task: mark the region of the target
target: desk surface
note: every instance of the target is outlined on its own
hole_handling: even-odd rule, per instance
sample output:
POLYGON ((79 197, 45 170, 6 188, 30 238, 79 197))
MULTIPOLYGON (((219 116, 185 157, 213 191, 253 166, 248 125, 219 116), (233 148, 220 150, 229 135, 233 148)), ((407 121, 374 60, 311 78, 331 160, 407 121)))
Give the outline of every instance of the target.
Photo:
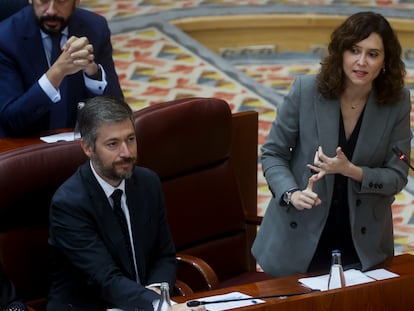
MULTIPOLYGON (((400 277, 347 287, 341 289, 319 292, 314 292, 282 299, 278 298, 270 298, 264 299, 266 303, 258 304, 242 308, 248 310, 276 310, 281 311, 286 310, 293 311, 302 310, 306 311, 311 310, 350 310, 354 311, 379 310, 413 310, 414 306, 414 255, 404 254, 395 257, 386 261, 381 267, 386 269, 399 275, 400 277)), ((195 294, 187 297, 174 297, 174 301, 181 302, 191 300, 198 298, 228 293, 237 291, 254 297, 306 292, 306 288, 301 285, 298 280, 299 278, 311 275, 299 275, 297 276, 285 277, 234 287, 195 294)))
POLYGON ((42 135, 30 137, 23 137, 19 138, 11 137, 0 138, 0 153, 23 147, 30 145, 46 143, 39 138, 41 137, 60 133, 73 131, 73 129, 67 128, 66 129, 62 129, 47 131, 40 134, 42 135))
POLYGON ((17 148, 35 144, 39 144, 44 143, 39 137, 34 137, 32 138, 0 138, 0 153, 15 149, 17 148))

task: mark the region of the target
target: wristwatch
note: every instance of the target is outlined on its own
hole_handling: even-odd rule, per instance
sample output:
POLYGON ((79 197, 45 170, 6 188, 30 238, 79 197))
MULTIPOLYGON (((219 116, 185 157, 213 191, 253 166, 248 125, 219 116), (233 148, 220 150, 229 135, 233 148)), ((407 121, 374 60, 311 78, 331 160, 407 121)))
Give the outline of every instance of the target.
POLYGON ((281 203, 286 206, 291 204, 291 197, 293 193, 300 190, 299 188, 294 188, 285 192, 282 197, 282 201, 281 203))

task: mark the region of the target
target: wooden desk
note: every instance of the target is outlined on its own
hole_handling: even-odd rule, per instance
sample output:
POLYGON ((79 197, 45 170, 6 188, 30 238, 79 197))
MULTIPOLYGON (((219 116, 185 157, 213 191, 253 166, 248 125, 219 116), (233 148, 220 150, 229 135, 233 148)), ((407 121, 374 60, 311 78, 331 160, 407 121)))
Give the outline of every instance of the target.
POLYGON ((21 147, 22 147, 35 144, 40 144, 44 142, 42 141, 41 141, 39 137, 35 137, 31 138, 26 137, 24 138, 0 138, 0 153, 4 152, 21 147))
MULTIPOLYGON (((319 292, 314 292, 282 299, 276 298, 263 299, 267 302, 242 308, 248 310, 308 311, 313 310, 317 311, 326 310, 376 311, 387 310, 413 310, 414 306, 414 255, 405 254, 394 257, 380 266, 401 276, 400 277, 347 287, 341 289, 319 292)), ((279 295, 300 292, 306 292, 306 288, 299 284, 298 279, 304 276, 311 276, 309 275, 297 275, 299 276, 286 277, 244 285, 195 294, 188 297, 174 297, 173 300, 180 302, 191 300, 202 297, 217 295, 238 291, 253 297, 275 295, 279 295)))
POLYGON ((73 129, 67 128, 64 129, 52 130, 40 133, 39 135, 31 137, 23 137, 19 138, 11 137, 0 138, 0 153, 4 152, 18 148, 27 146, 29 145, 46 143, 39 138, 41 137, 60 133, 73 131, 73 129))

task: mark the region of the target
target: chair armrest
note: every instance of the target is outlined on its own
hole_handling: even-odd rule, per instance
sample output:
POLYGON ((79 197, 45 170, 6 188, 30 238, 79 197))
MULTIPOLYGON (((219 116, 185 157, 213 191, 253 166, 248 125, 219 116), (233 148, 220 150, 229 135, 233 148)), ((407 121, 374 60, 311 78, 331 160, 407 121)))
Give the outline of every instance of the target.
MULTIPOLYGON (((203 280, 208 291, 218 287, 219 281, 217 275, 210 265, 202 259, 188 254, 177 253, 176 258, 179 265, 183 265, 187 267, 185 268, 190 268, 191 270, 196 271, 203 280)), ((190 281, 185 283, 190 284, 190 281)))
POLYGON ((46 298, 40 298, 38 299, 31 300, 27 302, 26 301, 26 306, 27 306, 29 311, 37 311, 46 310, 47 300, 46 298))
POLYGON ((176 296, 184 296, 182 297, 188 296, 194 293, 192 289, 186 283, 182 281, 177 279, 174 286, 173 293, 173 297, 176 296))
POLYGON ((245 220, 246 224, 260 226, 263 219, 263 216, 251 215, 245 215, 245 220))

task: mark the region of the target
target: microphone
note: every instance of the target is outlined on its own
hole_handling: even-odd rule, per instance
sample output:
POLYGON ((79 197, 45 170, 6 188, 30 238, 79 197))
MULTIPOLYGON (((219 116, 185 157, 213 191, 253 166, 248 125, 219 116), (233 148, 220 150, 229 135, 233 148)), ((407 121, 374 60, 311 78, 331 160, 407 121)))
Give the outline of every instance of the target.
POLYGON ((408 158, 397 146, 393 146, 392 149, 395 154, 396 154, 399 159, 405 163, 414 171, 414 167, 410 164, 410 160, 408 158))
POLYGON ((314 292, 318 292, 321 290, 317 289, 312 289, 309 291, 305 292, 291 293, 287 294, 283 294, 264 296, 241 298, 227 299, 210 301, 196 300, 188 301, 187 304, 188 307, 194 307, 202 305, 210 304, 223 303, 239 301, 252 300, 260 299, 273 298, 281 298, 281 299, 293 296, 311 293, 314 292))

